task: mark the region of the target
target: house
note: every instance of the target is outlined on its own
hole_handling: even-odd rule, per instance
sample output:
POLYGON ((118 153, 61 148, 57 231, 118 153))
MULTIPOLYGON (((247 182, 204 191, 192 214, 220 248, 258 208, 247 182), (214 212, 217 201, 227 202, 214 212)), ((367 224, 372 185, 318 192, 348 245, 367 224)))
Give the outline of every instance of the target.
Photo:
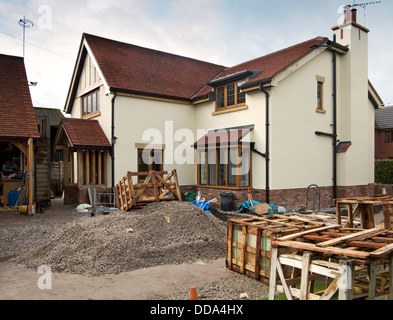
POLYGON ((376 110, 375 115, 375 159, 381 160, 386 159, 393 159, 393 106, 386 106, 376 110))
POLYGON ((83 34, 64 110, 72 118, 87 124, 94 119, 108 140, 97 138, 95 153, 99 150, 106 165, 97 168, 97 158, 91 162, 91 145, 81 146, 79 153, 70 147, 73 143, 68 139, 62 142, 68 145, 68 153, 73 154, 74 173, 70 193, 76 194, 79 202, 86 198, 86 186, 104 182, 107 187, 113 187, 128 171, 143 172, 150 170, 177 170, 182 191, 192 188, 201 192, 206 199, 219 198, 223 191, 233 192, 236 205, 246 200, 249 190, 255 200, 282 205, 289 209, 306 201, 306 190, 309 185, 317 184, 321 192, 321 206, 331 206, 333 199, 339 197, 372 195, 374 178, 374 110, 381 102, 368 80, 368 29, 356 23, 356 9, 345 6, 345 23, 333 28, 333 40, 323 37, 316 37, 273 53, 231 67, 227 67, 116 41, 89 34, 83 34), (106 181, 82 178, 99 175, 107 177, 106 181))
POLYGON ((51 204, 51 200, 52 194, 56 196, 56 186, 60 184, 61 166, 61 161, 51 161, 57 159, 53 145, 54 139, 61 122, 63 115, 60 109, 52 108, 34 107, 40 138, 37 142, 35 150, 36 158, 36 178, 35 182, 36 190, 36 197, 37 207, 37 211, 39 211, 41 207, 45 207, 51 204))
POLYGON ((34 183, 34 146, 36 142, 40 138, 35 115, 31 99, 27 77, 23 58, 7 55, 0 54, 0 147, 1 167, 1 184, 0 201, 3 206, 15 204, 15 200, 10 203, 10 192, 15 191, 22 186, 23 182, 26 186, 26 196, 28 204, 28 213, 34 213, 35 194, 34 183))

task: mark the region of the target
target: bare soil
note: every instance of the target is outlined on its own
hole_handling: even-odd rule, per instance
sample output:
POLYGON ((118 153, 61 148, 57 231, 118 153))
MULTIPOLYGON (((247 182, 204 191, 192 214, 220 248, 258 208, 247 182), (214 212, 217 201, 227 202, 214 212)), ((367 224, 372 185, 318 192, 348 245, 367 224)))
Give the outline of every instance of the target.
POLYGON ((117 212, 106 215, 90 216, 90 213, 77 212, 74 206, 65 206, 60 199, 54 199, 50 208, 31 216, 21 215, 14 210, 0 211, 0 299, 131 299, 135 300, 154 299, 188 299, 190 286, 197 286, 198 299, 221 300, 240 299, 240 294, 247 293, 248 298, 256 298, 266 296, 268 287, 259 281, 225 270, 225 222, 186 202, 165 202, 151 204, 138 212, 128 213, 117 212), (38 273, 38 268, 43 265, 50 266, 52 273, 52 285, 50 290, 39 289, 38 282, 43 273, 38 273))

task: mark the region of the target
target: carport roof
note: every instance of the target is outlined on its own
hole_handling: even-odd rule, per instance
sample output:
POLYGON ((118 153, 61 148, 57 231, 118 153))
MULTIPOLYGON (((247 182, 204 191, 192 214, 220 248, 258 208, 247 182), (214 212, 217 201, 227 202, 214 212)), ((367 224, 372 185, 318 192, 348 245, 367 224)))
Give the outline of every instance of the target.
POLYGON ((17 139, 40 138, 35 115, 30 94, 26 72, 23 58, 19 57, 0 54, 0 120, 0 138, 7 139, 17 139))

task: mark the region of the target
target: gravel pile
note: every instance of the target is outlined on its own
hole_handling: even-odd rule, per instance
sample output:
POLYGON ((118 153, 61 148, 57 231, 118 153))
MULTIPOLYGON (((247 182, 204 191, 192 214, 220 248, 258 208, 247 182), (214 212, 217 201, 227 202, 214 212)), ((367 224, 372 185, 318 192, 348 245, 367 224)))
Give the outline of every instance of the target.
POLYGON ((66 224, 62 230, 55 235, 46 243, 10 260, 35 269, 41 265, 48 265, 55 271, 83 274, 98 275, 124 272, 153 266, 161 264, 175 264, 195 262, 199 260, 205 261, 225 257, 225 243, 226 223, 214 216, 206 214, 202 210, 187 202, 167 202, 151 203, 139 211, 127 213, 121 212, 114 212, 107 215, 96 216, 84 221, 77 221, 66 224))
MULTIPOLYGON (((259 281, 249 277, 229 271, 227 271, 233 273, 228 277, 222 277, 212 282, 206 282, 197 287, 197 292, 198 300, 228 300, 251 299, 260 299, 268 296, 269 286, 259 281)), ((169 295, 156 295, 149 298, 149 300, 188 300, 190 297, 190 290, 188 289, 176 293, 172 293, 169 295)))

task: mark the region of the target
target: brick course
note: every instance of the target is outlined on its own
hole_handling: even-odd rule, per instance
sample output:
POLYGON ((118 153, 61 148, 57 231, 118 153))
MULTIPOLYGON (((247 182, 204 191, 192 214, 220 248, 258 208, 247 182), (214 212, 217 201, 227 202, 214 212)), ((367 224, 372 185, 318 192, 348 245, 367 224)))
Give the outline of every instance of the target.
MULTIPOLYGON (((295 189, 270 190, 270 203, 273 203, 277 207, 282 206, 291 211, 297 206, 302 204, 305 205, 307 196, 307 188, 299 188, 295 189)), ((208 200, 215 198, 217 198, 217 202, 211 204, 211 206, 220 208, 221 204, 221 198, 220 193, 225 192, 232 192, 234 195, 234 199, 233 210, 236 210, 237 206, 248 199, 248 190, 230 190, 215 188, 210 188, 196 187, 197 191, 202 191, 202 197, 208 200)), ((337 187, 337 198, 374 196, 374 184, 368 184, 370 185, 337 187)), ((329 187, 320 187, 320 208, 327 208, 334 205, 333 200, 333 191, 331 186, 329 187)), ((251 189, 251 192, 253 200, 261 202, 265 202, 265 190, 251 189)), ((311 198, 308 202, 308 209, 312 209, 313 202, 311 198)), ((309 193, 309 197, 313 197, 313 190, 310 189, 309 193)), ((315 207, 316 211, 318 208, 318 200, 316 200, 315 207)))

